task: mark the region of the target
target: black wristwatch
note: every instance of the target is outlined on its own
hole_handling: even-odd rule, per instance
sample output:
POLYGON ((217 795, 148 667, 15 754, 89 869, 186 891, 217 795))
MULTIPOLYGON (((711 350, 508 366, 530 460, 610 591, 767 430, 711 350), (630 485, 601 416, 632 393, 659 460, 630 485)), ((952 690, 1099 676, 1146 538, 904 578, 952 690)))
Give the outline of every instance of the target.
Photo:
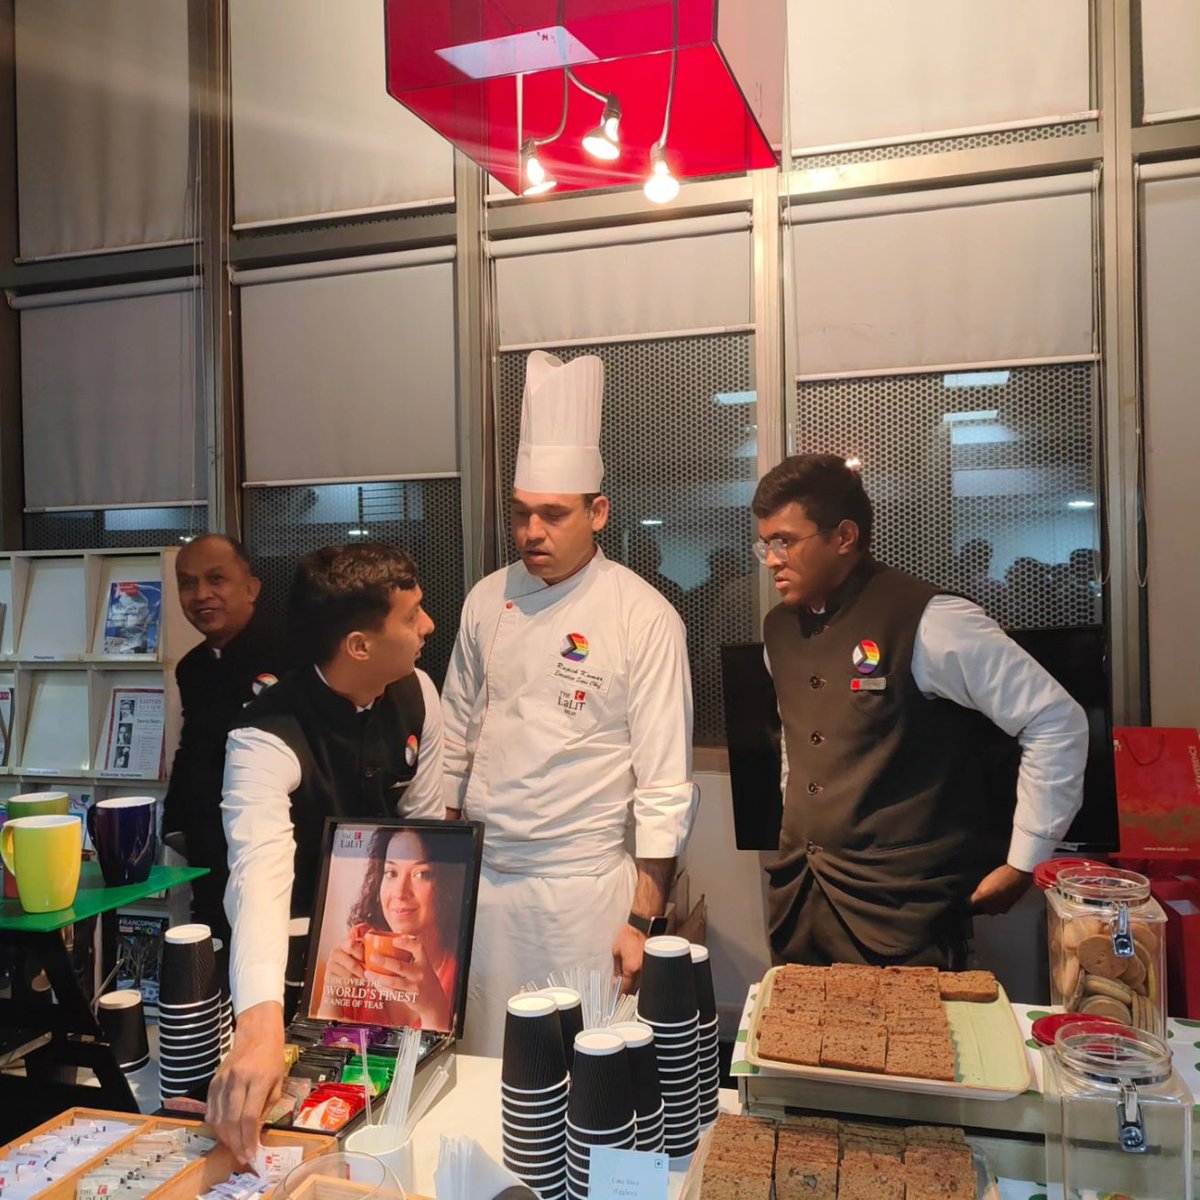
POLYGON ((667 917, 663 916, 646 917, 631 911, 626 922, 647 937, 658 936, 665 934, 667 925, 667 917))

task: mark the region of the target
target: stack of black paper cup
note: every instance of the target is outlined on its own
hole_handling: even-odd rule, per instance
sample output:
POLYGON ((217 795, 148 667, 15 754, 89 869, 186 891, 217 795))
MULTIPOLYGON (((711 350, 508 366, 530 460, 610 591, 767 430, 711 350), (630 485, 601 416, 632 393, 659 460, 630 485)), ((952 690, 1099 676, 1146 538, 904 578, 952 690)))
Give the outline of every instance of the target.
POLYGON ((673 1159, 686 1158, 695 1151, 699 1138, 699 1024, 695 979, 689 941, 679 937, 663 936, 648 939, 645 943, 642 976, 638 1004, 638 1021, 652 1027, 660 1088, 664 1109, 664 1151, 673 1159))
POLYGON ((636 1149, 636 1126, 632 1078, 624 1038, 608 1029, 594 1029, 581 1032, 575 1039, 575 1054, 567 1119, 567 1194, 570 1200, 586 1200, 589 1194, 591 1150, 595 1147, 636 1149))
POLYGON ((625 1041, 634 1093, 636 1133, 636 1150, 662 1154, 664 1146, 664 1107, 660 1089, 652 1028, 636 1021, 610 1026, 611 1032, 618 1034, 625 1041))
POLYGON ((505 1166, 544 1200, 562 1200, 566 1193, 566 1124, 569 1087, 558 1008, 553 998, 535 992, 513 996, 508 1003, 501 1067, 501 1111, 503 1159, 505 1166))
POLYGON ((221 1055, 221 995, 217 980, 213 944, 209 927, 202 924, 190 924, 170 928, 165 932, 160 979, 159 1016, 159 1063, 160 1089, 163 1100, 206 1088, 217 1068, 221 1055))
POLYGON ((213 938, 216 976, 221 999, 220 1026, 220 1054, 223 1060, 232 1048, 234 1021, 229 976, 229 956, 223 952, 224 947, 221 939, 213 938))
POLYGON ((97 1005, 97 1018, 105 1037, 108 1041, 122 1071, 130 1074, 145 1066, 150 1060, 142 996, 138 990, 118 990, 101 995, 97 1005))
POLYGON ((719 1107, 720 1074, 718 1020, 711 964, 707 947, 693 944, 690 949, 695 981, 698 1007, 699 1093, 699 1114, 701 1131, 705 1130, 716 1121, 719 1107))
POLYGON ((565 987, 547 987, 539 993, 553 999, 557 1005, 562 1031, 564 1050, 568 1072, 573 1068, 574 1041, 577 1034, 582 1031, 584 1023, 583 1019, 581 995, 573 989, 565 987))

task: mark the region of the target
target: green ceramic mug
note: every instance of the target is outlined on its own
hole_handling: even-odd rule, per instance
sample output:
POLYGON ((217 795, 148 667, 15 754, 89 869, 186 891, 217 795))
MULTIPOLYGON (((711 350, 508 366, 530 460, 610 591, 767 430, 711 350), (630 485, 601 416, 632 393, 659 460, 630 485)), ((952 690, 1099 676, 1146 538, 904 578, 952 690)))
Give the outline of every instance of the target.
POLYGON ((0 801, 0 806, 7 808, 8 819, 46 815, 68 815, 70 804, 69 794, 61 791, 44 791, 16 795, 5 801, 0 801))

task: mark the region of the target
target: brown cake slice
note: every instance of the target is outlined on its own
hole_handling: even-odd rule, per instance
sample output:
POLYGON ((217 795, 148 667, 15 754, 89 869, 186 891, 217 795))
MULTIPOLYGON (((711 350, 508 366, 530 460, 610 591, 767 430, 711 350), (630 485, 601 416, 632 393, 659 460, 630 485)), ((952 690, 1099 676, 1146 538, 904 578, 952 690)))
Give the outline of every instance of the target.
POLYGON ((762 1057, 797 1065, 818 1065, 821 1061, 821 1051, 823 1031, 821 1026, 800 1024, 772 1024, 760 1029, 758 1040, 758 1054, 762 1057))
POLYGON ((955 1078, 953 1048, 949 1038, 919 1035, 891 1035, 888 1040, 885 1070, 885 1074, 953 1082, 955 1078))
POLYGON ((965 1144, 965 1135, 963 1129, 957 1126, 922 1125, 920 1126, 910 1126, 905 1129, 906 1143, 910 1146, 938 1146, 946 1144, 965 1144))
POLYGON ((997 1000, 999 994, 997 981, 992 971, 943 972, 939 976, 939 990, 942 1001, 963 1001, 979 1003, 989 1003, 997 1000))
POLYGON ((710 1157, 705 1161, 702 1177, 700 1195, 701 1200, 771 1200, 772 1188, 772 1171, 769 1162, 764 1171, 746 1163, 736 1163, 725 1160, 714 1160, 710 1157))
POLYGON ((905 1167, 899 1155, 876 1153, 865 1150, 852 1149, 843 1154, 839 1174, 838 1200, 905 1200, 905 1167))
POLYGON ((883 1072, 887 1056, 887 1032, 883 1025, 862 1025, 857 1027, 827 1027, 823 1029, 820 1050, 820 1065, 830 1067, 878 1073, 883 1072))
POLYGON ((970 1146, 948 1143, 938 1146, 912 1146, 905 1153, 906 1200, 974 1200, 977 1194, 977 1176, 970 1146))

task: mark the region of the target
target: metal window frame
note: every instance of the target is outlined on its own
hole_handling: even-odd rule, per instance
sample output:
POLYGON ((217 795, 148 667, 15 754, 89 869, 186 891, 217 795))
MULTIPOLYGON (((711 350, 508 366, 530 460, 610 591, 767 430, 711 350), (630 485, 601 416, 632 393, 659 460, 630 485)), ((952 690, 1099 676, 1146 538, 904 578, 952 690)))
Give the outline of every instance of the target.
MULTIPOLYGON (((228 268, 292 263, 430 246, 456 246, 459 264, 456 303, 465 572, 468 584, 495 565, 494 452, 489 268, 481 241, 673 220, 724 212, 747 212, 752 218, 760 469, 767 469, 787 451, 785 433, 796 413, 784 325, 789 271, 779 206, 1100 168, 1102 175, 1097 275, 1102 397, 1101 429, 1114 718, 1118 723, 1149 720, 1139 510, 1141 395, 1139 364, 1136 164, 1200 154, 1200 119, 1139 126, 1138 0, 1092 0, 1093 98, 1100 119, 1095 133, 825 168, 794 168, 686 183, 672 206, 650 210, 638 190, 577 194, 534 201, 487 198, 478 167, 458 156, 455 209, 347 217, 267 229, 227 229, 228 161, 222 165, 211 137, 204 155, 204 277, 220 281, 208 309, 211 327, 203 345, 210 411, 210 526, 235 529, 241 466, 238 448, 238 354, 235 324, 218 324, 237 296, 228 286, 228 268)), ((0 286, 22 293, 175 276, 195 269, 193 246, 168 246, 21 264, 13 262, 16 234, 15 169, 0 197, 0 286)), ((9 545, 19 545, 21 510, 19 367, 15 314, 5 306, 0 319, 0 527, 9 545)), ((229 81, 207 67, 226 40, 226 0, 204 0, 202 34, 193 38, 193 52, 209 83, 225 89, 229 81)), ((10 100, 0 97, 0 164, 15 166, 14 121, 10 100)), ((0 0, 0 51, 13 42, 14 0, 0 0)), ((12 59, 0 53, 0 94, 11 95, 12 59)))

